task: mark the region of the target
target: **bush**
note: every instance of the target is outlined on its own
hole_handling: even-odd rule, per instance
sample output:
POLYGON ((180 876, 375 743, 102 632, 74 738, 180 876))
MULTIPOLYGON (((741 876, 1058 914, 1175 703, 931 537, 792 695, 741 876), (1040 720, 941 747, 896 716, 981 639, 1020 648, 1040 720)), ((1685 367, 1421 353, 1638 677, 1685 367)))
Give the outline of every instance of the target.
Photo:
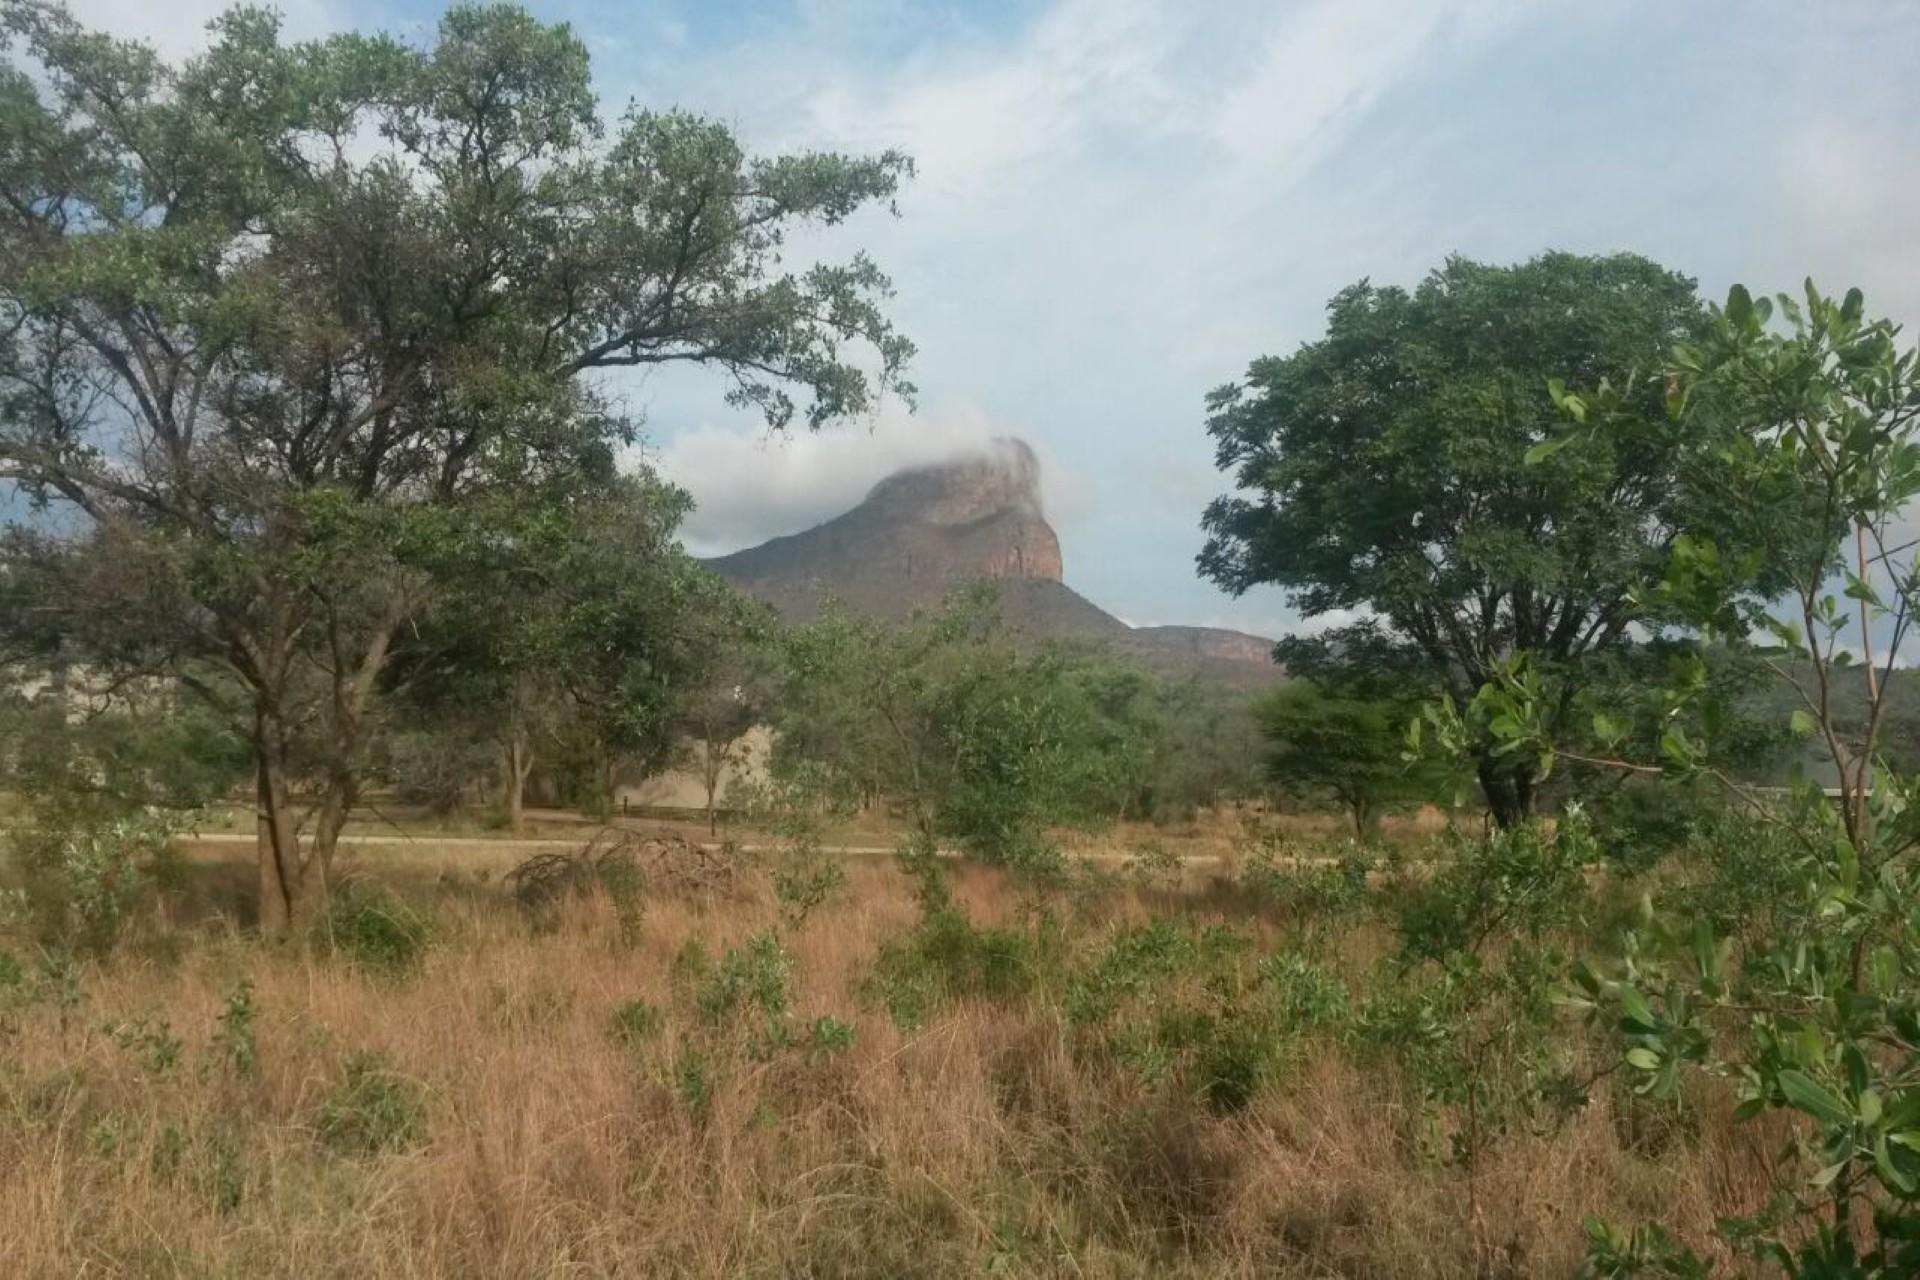
POLYGON ((657 1007, 646 1001, 636 999, 624 1003, 615 1009, 610 1019, 609 1036, 619 1046, 633 1048, 656 1037, 663 1025, 663 1015, 657 1007))
POLYGON ((824 1056, 848 1050, 854 1044, 855 1030, 850 1024, 829 1015, 823 1015, 812 1022, 808 1028, 807 1043, 810 1052, 817 1056, 824 1056))
POLYGON ((343 1154, 365 1156, 409 1149, 424 1141, 427 1133, 427 1113, 424 1094, 418 1085, 390 1071, 382 1055, 369 1051, 354 1052, 346 1061, 340 1080, 321 1101, 315 1128, 322 1143, 343 1154))
POLYGON ((827 902, 846 883, 846 873, 840 862, 801 846, 795 849, 790 859, 774 868, 772 875, 773 890, 784 920, 790 927, 798 928, 813 911, 827 902))
POLYGON ((391 892, 365 882, 348 882, 333 894, 320 927, 327 947, 369 973, 391 978, 407 975, 418 967, 431 943, 432 931, 428 921, 391 892))
POLYGON ((188 815, 155 808, 108 814, 38 805, 28 816, 29 824, 11 837, 12 852, 25 873, 24 905, 36 933, 48 944, 99 954, 110 950, 121 937, 139 902, 158 877, 171 875, 174 867, 167 856, 173 837, 187 825, 188 815))
POLYGON ((1291 1060, 1309 1032, 1346 1022, 1346 988, 1309 961, 1282 953, 1255 967, 1251 934, 1217 925, 1196 929, 1158 920, 1120 935, 1069 985, 1064 1004, 1082 1054, 1109 1057, 1151 1084, 1175 1080, 1215 1112, 1242 1110, 1280 1066, 1291 1060))
POLYGON ((750 938, 743 948, 729 948, 696 992, 696 1005, 709 1020, 720 1021, 731 1017, 744 1006, 756 1006, 770 1022, 784 1017, 788 1007, 791 957, 773 933, 763 933, 750 938))
POLYGON ((1045 944, 1039 934, 1010 929, 975 927, 957 907, 943 903, 930 910, 908 935, 881 946, 869 991, 902 1029, 920 1026, 935 1008, 952 1000, 974 996, 1002 1000, 1031 991, 1044 967, 1045 944))

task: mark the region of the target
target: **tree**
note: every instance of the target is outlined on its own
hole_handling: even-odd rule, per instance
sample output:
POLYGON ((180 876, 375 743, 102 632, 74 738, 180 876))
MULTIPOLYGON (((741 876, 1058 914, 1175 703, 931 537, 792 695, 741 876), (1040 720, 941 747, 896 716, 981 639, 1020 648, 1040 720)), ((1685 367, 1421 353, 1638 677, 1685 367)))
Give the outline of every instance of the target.
MULTIPOLYGON (((1563 717, 1581 688, 1585 659, 1627 642, 1631 586, 1661 565, 1680 521, 1682 442, 1665 426, 1615 432, 1597 447, 1525 465, 1527 450, 1549 438, 1559 417, 1547 380, 1619 385, 1657 412, 1661 388, 1631 375, 1657 367, 1670 346, 1698 332, 1702 315, 1690 280, 1632 255, 1594 258, 1555 253, 1507 268, 1452 257, 1412 292, 1362 281, 1332 299, 1326 335, 1289 356, 1256 359, 1242 382, 1219 388, 1206 402, 1219 467, 1234 474, 1237 490, 1207 507, 1200 572, 1234 592, 1275 583, 1307 618, 1357 611, 1371 615, 1308 640, 1283 643, 1280 655, 1297 673, 1343 675, 1368 665, 1416 668, 1464 707, 1503 657, 1521 650, 1534 656, 1563 717)), ((1532 811, 1538 779, 1527 759, 1498 753, 1487 737, 1475 767, 1494 818, 1511 825, 1532 811)))
MULTIPOLYGON (((1669 712, 1641 735, 1624 716, 1593 727, 1607 754, 1585 764, 1666 780, 1710 779, 1731 793, 1748 818, 1743 835, 1778 868, 1759 908, 1725 920, 1713 903, 1648 900, 1615 965, 1576 972, 1595 1016, 1620 1034, 1628 1076, 1638 1091, 1671 1098, 1695 1072, 1735 1084, 1742 1121, 1770 1112, 1790 1114, 1793 1160, 1782 1162, 1775 1196, 1755 1219, 1724 1221, 1717 1230, 1729 1250, 1792 1276, 1911 1276, 1920 1266, 1920 886, 1913 859, 1920 846, 1920 780, 1892 768, 1881 748, 1895 667, 1920 607, 1920 568, 1908 513, 1920 492, 1920 353, 1900 349, 1894 324, 1867 319, 1859 290, 1832 299, 1807 282, 1804 297, 1757 298, 1736 286, 1699 341, 1678 346, 1663 372, 1666 414, 1649 421, 1639 387, 1585 387, 1562 398, 1571 422, 1554 443, 1562 454, 1580 453, 1617 433, 1660 429, 1713 442, 1703 496, 1719 517, 1713 535, 1676 540, 1663 572, 1640 599, 1689 629, 1696 651, 1659 693, 1669 712), (1700 693, 1708 653, 1722 646, 1763 662, 1791 698, 1790 728, 1822 746, 1836 769, 1833 795, 1803 777, 1785 803, 1732 777, 1709 743, 1677 728, 1680 714, 1700 693)), ((1657 1228, 1624 1232, 1591 1220, 1588 1275, 1702 1275, 1711 1267, 1657 1228)), ((1547 762, 1568 754, 1524 669, 1505 665, 1482 692, 1511 750, 1547 762)))
POLYGON ((762 656, 737 640, 712 665, 700 687, 684 698, 678 719, 679 730, 690 742, 689 753, 702 782, 710 833, 717 831, 719 789, 728 770, 745 763, 744 741, 753 729, 764 724, 770 713, 770 683, 762 656))
POLYGON ((1267 776, 1283 794, 1310 799, 1332 799, 1346 809, 1357 835, 1366 836, 1384 809, 1394 803, 1415 799, 1432 790, 1429 780, 1403 759, 1405 728, 1415 709, 1411 701, 1365 697, 1333 691, 1311 680, 1296 678, 1267 692, 1255 703, 1254 716, 1268 742, 1267 776))
MULTIPOLYGON (((213 23, 207 52, 171 66, 146 46, 90 32, 46 0, 0 0, 0 248, 0 475, 54 515, 24 550, 60 588, 37 603, 94 666, 171 673, 241 728, 256 755, 260 923, 274 933, 309 916, 324 897, 334 846, 363 779, 373 706, 397 633, 432 601, 493 494, 565 491, 605 476, 633 426, 607 408, 593 371, 686 362, 711 367, 776 427, 859 415, 901 379, 911 348, 881 313, 889 282, 866 257, 789 272, 780 260, 787 233, 888 201, 910 167, 901 155, 747 157, 725 125, 683 114, 631 110, 609 133, 596 113, 583 42, 510 6, 452 8, 425 47, 365 34, 288 45, 266 11, 237 8, 213 23), (217 666, 231 682, 200 681, 193 664, 217 666)), ((626 708, 599 704, 610 725, 638 728, 626 708)))
POLYGON ((404 633, 383 682, 418 718, 490 741, 498 754, 503 805, 512 831, 522 830, 525 788, 542 751, 571 727, 590 737, 604 803, 623 763, 649 768, 663 763, 672 745, 672 717, 696 694, 731 636, 745 626, 746 603, 685 554, 676 537, 689 497, 643 468, 632 474, 606 477, 563 494, 496 494, 448 558, 448 578, 416 624, 404 633))
POLYGON ((998 623, 990 591, 963 593, 901 625, 831 611, 787 637, 775 699, 777 735, 772 766, 778 778, 807 780, 827 799, 856 803, 884 799, 899 806, 923 846, 945 837, 987 860, 1025 866, 1045 865, 1051 858, 1045 828, 1111 815, 1113 777, 1102 754, 1113 741, 1114 726, 1103 723, 1093 693, 1102 681, 1081 681, 1078 658, 1063 651, 1022 652, 998 623))

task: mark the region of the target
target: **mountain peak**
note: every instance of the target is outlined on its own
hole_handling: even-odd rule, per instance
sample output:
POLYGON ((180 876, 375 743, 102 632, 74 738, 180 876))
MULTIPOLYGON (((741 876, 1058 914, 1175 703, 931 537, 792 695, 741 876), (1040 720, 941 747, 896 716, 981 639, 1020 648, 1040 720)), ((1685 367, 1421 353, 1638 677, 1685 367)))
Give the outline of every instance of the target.
POLYGON ((714 560, 711 567, 748 591, 788 611, 806 614, 821 592, 830 593, 857 607, 892 615, 933 600, 967 582, 979 579, 1035 578, 1060 581, 1062 568, 1058 539, 1041 512, 1038 459, 1023 441, 1002 438, 983 451, 894 473, 877 483, 859 506, 814 528, 714 560))
POLYGON ((1160 670, 1206 674, 1241 686, 1267 684, 1281 675, 1268 658, 1269 641, 1235 632, 1183 627, 1131 628, 1065 586, 1059 540, 1043 514, 1038 458, 1024 441, 1001 437, 979 451, 893 473, 876 484, 857 507, 810 529, 709 561, 709 566, 742 590, 797 620, 813 616, 826 595, 862 613, 897 618, 934 603, 956 588, 979 579, 999 580, 1001 615, 1019 631, 1036 637, 1070 637, 1099 642, 1134 655, 1160 670))
POLYGON ((1032 447, 1015 437, 997 437, 982 451, 902 470, 880 480, 869 492, 862 505, 891 512, 919 523, 948 526, 967 524, 1003 513, 1045 523, 1039 485, 1040 465, 1032 447))

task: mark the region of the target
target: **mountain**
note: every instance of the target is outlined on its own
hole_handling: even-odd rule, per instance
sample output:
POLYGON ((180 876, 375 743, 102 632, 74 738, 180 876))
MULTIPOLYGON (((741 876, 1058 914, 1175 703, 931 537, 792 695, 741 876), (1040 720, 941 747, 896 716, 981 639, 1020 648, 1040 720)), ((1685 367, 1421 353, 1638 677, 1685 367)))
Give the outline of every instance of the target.
POLYGON ((982 453, 898 472, 881 480, 858 506, 815 527, 707 562, 712 570, 796 621, 812 617, 828 595, 857 610, 883 617, 903 617, 969 582, 985 579, 997 582, 1002 615, 1012 627, 1035 637, 1100 642, 1165 674, 1197 674, 1251 688, 1281 679, 1267 639, 1231 630, 1179 626, 1132 628, 1065 585, 1059 540, 1045 518, 1040 499, 1038 459, 1024 442, 1003 438, 982 453))

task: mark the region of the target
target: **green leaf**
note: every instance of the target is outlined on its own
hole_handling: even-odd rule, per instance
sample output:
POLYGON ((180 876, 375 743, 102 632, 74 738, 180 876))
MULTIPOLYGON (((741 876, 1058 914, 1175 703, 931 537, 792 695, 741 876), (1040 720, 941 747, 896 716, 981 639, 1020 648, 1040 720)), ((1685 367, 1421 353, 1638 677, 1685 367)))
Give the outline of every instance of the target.
POLYGON ((1783 1095, 1793 1107, 1828 1125, 1851 1125, 1855 1115, 1842 1098, 1798 1069, 1787 1069, 1779 1072, 1778 1081, 1783 1095))
POLYGON ((1569 443, 1567 438, 1552 438, 1538 442, 1526 451, 1523 457, 1524 465, 1530 466, 1537 465, 1562 449, 1569 443))
POLYGON ((1641 1030, 1650 1031, 1656 1030, 1659 1024, 1645 998, 1634 987, 1622 986, 1617 990, 1623 1011, 1628 1019, 1641 1030))
POLYGON ((1800 736, 1811 736, 1817 733, 1819 729, 1818 722, 1810 713, 1803 709, 1795 709, 1790 715, 1790 727, 1793 733, 1800 736))
POLYGON ((1876 608, 1884 609, 1881 599, 1870 583, 1849 572, 1846 576, 1847 584, 1843 593, 1848 597, 1866 603, 1876 608))
POLYGON ((1850 1162, 1850 1158, 1838 1161, 1819 1170, 1810 1180, 1812 1185, 1819 1188, 1824 1188, 1830 1185, 1847 1166, 1850 1162))
POLYGON ((1657 1052, 1645 1047, 1634 1047, 1625 1054, 1626 1062, 1638 1069, 1649 1072, 1658 1070, 1662 1060, 1657 1052))
POLYGON ((1593 733, 1597 739, 1608 744, 1617 743, 1624 735, 1623 730, 1610 716, 1603 712, 1595 712, 1592 721, 1593 733))
POLYGON ((1745 329, 1753 314, 1753 304, 1751 295, 1744 285, 1736 284, 1730 289, 1725 309, 1728 319, 1737 327, 1745 329))
POLYGON ((1887 1135, 1883 1133, 1877 1136, 1874 1150, 1876 1170, 1883 1182, 1904 1194, 1911 1194, 1915 1189, 1915 1179, 1900 1170, 1893 1159, 1889 1148, 1887 1135))

